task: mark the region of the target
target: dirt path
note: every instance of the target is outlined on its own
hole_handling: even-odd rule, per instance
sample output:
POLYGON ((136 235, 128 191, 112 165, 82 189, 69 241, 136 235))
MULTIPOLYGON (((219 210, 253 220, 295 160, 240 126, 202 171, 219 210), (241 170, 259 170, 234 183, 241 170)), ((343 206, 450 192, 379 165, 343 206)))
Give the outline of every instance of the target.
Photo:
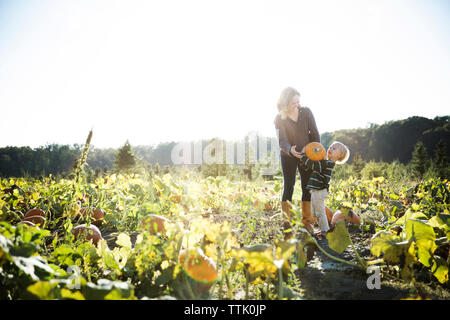
MULTIPOLYGON (((367 280, 370 275, 363 270, 349 266, 331 259, 318 250, 316 250, 313 257, 307 264, 305 268, 296 270, 295 275, 299 278, 301 285, 301 290, 300 294, 306 299, 327 299, 384 300, 415 298, 428 299, 450 299, 450 291, 440 286, 434 281, 427 283, 417 282, 413 285, 406 283, 397 277, 388 275, 382 273, 380 289, 368 289, 367 280)), ((372 234, 355 229, 350 229, 350 234, 353 242, 361 257, 366 259, 371 257, 369 246, 370 239, 372 234)), ((333 254, 347 260, 357 262, 352 248, 347 248, 341 255, 333 254)), ((332 252, 328 247, 328 252, 332 252)))

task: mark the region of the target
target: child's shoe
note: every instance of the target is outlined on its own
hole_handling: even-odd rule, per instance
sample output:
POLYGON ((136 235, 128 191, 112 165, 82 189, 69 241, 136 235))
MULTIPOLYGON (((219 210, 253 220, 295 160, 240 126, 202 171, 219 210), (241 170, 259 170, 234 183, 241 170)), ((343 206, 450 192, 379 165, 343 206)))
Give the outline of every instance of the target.
POLYGON ((321 240, 325 238, 326 238, 327 232, 328 231, 316 230, 314 232, 314 236, 319 240, 321 240))

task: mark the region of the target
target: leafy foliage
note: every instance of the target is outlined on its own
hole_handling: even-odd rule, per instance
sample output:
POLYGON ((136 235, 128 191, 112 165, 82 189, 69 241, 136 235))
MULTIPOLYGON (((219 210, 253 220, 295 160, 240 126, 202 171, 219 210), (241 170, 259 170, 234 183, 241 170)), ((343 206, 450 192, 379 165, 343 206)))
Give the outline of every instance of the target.
MULTIPOLYGON (((49 176, 43 179, 9 178, 0 181, 0 299, 141 299, 168 296, 184 299, 201 298, 234 299, 239 291, 244 291, 245 297, 270 299, 289 298, 296 299, 301 297, 285 284, 294 271, 307 265, 308 247, 321 245, 302 229, 299 204, 292 203, 293 213, 292 229, 297 236, 296 240, 282 241, 279 195, 282 188, 282 180, 236 181, 225 176, 205 177, 195 170, 181 169, 168 174, 106 174, 89 182, 85 180, 75 181, 49 176), (199 249, 217 266, 217 279, 208 283, 197 282, 179 261, 180 251, 190 248, 199 249), (77 224, 90 222, 78 214, 81 208, 99 208, 105 211, 104 221, 100 228, 103 238, 97 245, 73 239, 72 230, 77 224), (19 223, 30 208, 41 208, 49 218, 43 228, 31 227, 19 223), (142 227, 141 220, 150 213, 168 218, 163 232, 151 232, 142 227)), ((449 202, 450 190, 448 180, 436 179, 407 184, 396 184, 382 176, 367 180, 353 178, 332 180, 327 205, 335 210, 351 209, 361 217, 361 230, 373 233, 370 251, 389 270, 394 270, 406 281, 414 281, 423 274, 429 275, 439 284, 448 285, 450 222, 449 202)), ((349 229, 344 222, 339 222, 328 236, 329 247, 338 254, 350 248, 357 251, 349 236, 349 229)), ((357 263, 346 261, 349 265, 363 268, 373 261, 364 261, 357 254, 357 263)), ((337 261, 346 262, 336 256, 337 261)))

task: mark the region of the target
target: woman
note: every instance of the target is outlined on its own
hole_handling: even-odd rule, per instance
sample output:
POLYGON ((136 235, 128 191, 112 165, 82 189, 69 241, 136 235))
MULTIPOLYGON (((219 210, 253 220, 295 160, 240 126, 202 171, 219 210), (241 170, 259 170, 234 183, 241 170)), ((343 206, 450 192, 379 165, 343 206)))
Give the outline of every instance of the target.
MULTIPOLYGON (((300 164, 299 156, 304 146, 311 142, 320 142, 320 137, 313 114, 309 108, 300 105, 299 101, 300 93, 293 88, 289 87, 283 90, 278 101, 277 106, 279 112, 274 121, 279 141, 281 162, 284 182, 284 187, 282 197, 282 210, 285 215, 284 229, 289 228, 292 215, 290 209, 290 205, 287 201, 292 202, 292 198, 296 179, 297 167, 300 173, 302 193, 301 203, 302 209, 302 222, 307 230, 312 231, 311 200, 311 195, 306 188, 307 183, 309 179, 309 173, 300 164)), ((286 237, 289 238, 292 234, 287 232, 286 237)))

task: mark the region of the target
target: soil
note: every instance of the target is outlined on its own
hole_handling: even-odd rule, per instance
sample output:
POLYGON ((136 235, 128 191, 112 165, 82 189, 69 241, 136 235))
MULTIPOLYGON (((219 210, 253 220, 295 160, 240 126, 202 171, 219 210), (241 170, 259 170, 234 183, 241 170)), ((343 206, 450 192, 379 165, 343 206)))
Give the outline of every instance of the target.
MULTIPOLYGON (((328 257, 316 248, 312 259, 307 263, 306 267, 295 271, 295 275, 300 281, 300 295, 305 299, 340 300, 338 299, 353 300, 385 300, 408 299, 450 299, 450 291, 446 288, 442 287, 438 282, 432 279, 426 283, 417 281, 413 284, 405 282, 397 275, 392 275, 381 272, 380 288, 368 289, 367 280, 372 274, 367 273, 362 269, 353 267, 334 260, 328 257)), ((351 238, 361 258, 368 260, 373 260, 369 248, 371 233, 362 231, 355 227, 349 229, 351 238)), ((348 261, 357 262, 353 249, 349 247, 340 255, 328 248, 326 238, 322 243, 324 244, 323 248, 328 252, 340 258, 348 261)))

